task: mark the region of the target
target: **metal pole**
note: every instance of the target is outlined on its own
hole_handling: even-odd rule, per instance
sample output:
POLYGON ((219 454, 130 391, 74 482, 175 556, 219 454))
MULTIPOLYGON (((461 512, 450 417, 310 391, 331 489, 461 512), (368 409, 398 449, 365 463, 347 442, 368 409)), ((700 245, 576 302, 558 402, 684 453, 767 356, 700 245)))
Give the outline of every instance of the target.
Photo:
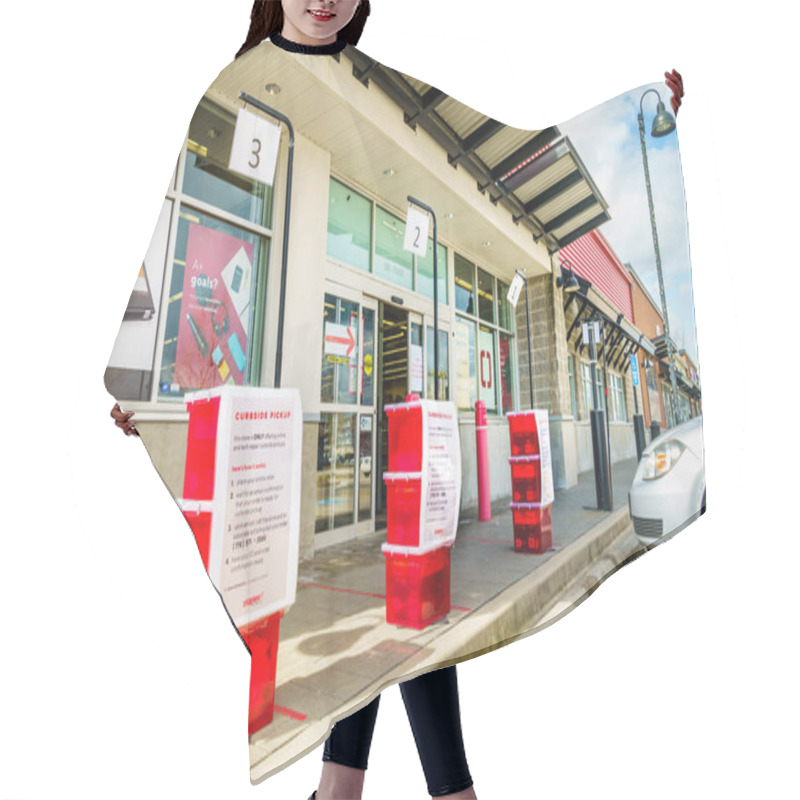
POLYGON ((282 354, 284 331, 286 289, 288 268, 288 250, 292 192, 294 143, 295 141, 294 128, 289 118, 243 91, 239 97, 246 102, 254 106, 266 114, 284 123, 288 128, 290 137, 287 176, 287 192, 285 206, 280 287, 274 387, 281 388, 282 354))
POLYGON ((648 163, 646 151, 644 122, 642 102, 645 96, 651 91, 655 92, 660 99, 660 95, 651 88, 641 96, 640 103, 640 111, 638 117, 641 147, 649 207, 651 227, 655 253, 658 279, 668 356, 668 363, 673 399, 673 409, 677 408, 677 387, 674 364, 674 357, 670 335, 670 330, 664 283, 658 239, 648 163))
POLYGON ((589 324, 589 339, 590 365, 594 408, 590 413, 590 421, 597 506, 599 510, 613 511, 613 505, 608 456, 608 441, 606 437, 606 426, 603 410, 599 408, 599 394, 596 369, 597 353, 593 322, 589 324))
POLYGON ((523 278, 525 290, 525 300, 526 314, 527 336, 528 355, 529 371, 530 401, 530 408, 534 409, 534 387, 532 375, 532 347, 530 321, 530 315, 528 291, 528 282, 526 276, 517 269, 516 274, 523 278))
POLYGON ((609 504, 613 507, 613 489, 610 432, 609 388, 606 354, 605 317, 600 316, 603 361, 604 395, 603 399, 604 401, 603 405, 605 413, 605 430, 607 447, 606 451, 609 504))
POLYGON ((436 216, 434 211, 431 207, 410 195, 407 196, 408 201, 426 211, 431 215, 433 222, 433 292, 434 314, 434 399, 439 400, 439 349, 438 326, 438 245, 437 222, 436 216))

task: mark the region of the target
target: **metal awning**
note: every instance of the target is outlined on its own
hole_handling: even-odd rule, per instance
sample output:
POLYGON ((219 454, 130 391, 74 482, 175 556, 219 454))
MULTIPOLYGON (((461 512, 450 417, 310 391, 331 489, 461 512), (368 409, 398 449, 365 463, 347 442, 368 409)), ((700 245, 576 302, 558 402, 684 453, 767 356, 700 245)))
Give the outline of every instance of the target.
MULTIPOLYGON (((675 368, 675 372, 676 382, 679 389, 683 391, 686 395, 694 399, 701 399, 701 387, 679 369, 675 368)), ((659 378, 668 381, 670 380, 669 365, 668 361, 664 360, 659 360, 659 378)))
MULTIPOLYGON (((654 337, 652 341, 655 348, 655 356, 659 359, 668 359, 669 355, 666 333, 661 335, 654 337)), ((670 342, 673 353, 678 353, 679 348, 674 341, 670 337, 670 342)))
MULTIPOLYGON (((640 348, 651 356, 655 355, 655 350, 650 340, 620 313, 615 313, 615 309, 594 290, 591 283, 575 273, 580 288, 577 292, 565 293, 564 311, 565 315, 572 305, 576 304, 576 315, 567 331, 567 345, 572 344, 577 351, 582 353, 585 346, 582 341, 582 323, 600 319, 604 320, 606 333, 605 348, 601 346, 598 351, 598 358, 602 360, 604 348, 607 366, 626 373, 630 364, 630 355, 635 354, 640 348)), ((562 278, 568 277, 569 271, 561 267, 562 278)))
POLYGON ((354 76, 367 86, 371 80, 403 111, 405 123, 414 128, 421 127, 445 150, 449 164, 455 168, 461 166, 476 179, 480 191, 509 210, 515 223, 524 225, 532 232, 535 242, 544 239, 549 252, 553 253, 610 219, 607 204, 568 138, 554 126, 538 131, 527 131, 509 127, 470 108, 436 88, 380 64, 354 48, 348 48, 343 52, 352 62, 354 76))

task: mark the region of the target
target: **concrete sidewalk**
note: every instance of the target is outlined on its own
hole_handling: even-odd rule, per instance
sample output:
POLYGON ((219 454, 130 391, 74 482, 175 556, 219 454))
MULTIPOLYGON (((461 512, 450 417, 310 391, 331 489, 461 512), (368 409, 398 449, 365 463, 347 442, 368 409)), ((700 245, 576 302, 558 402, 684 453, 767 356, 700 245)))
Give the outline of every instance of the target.
POLYGON ((489 523, 462 517, 451 557, 451 614, 421 631, 385 624, 385 559, 381 550, 386 531, 322 550, 300 568, 296 602, 281 621, 274 722, 250 738, 251 781, 259 782, 319 745, 329 732, 330 722, 364 705, 386 686, 437 666, 445 666, 488 651, 547 626, 575 606, 592 588, 575 584, 580 577, 592 569, 596 585, 632 553, 629 540, 621 544, 630 526, 626 498, 637 464, 630 459, 613 467, 614 512, 597 511, 593 472, 580 474, 577 487, 557 492, 552 510, 553 548, 542 556, 514 552, 512 516, 507 501, 496 505, 489 523))

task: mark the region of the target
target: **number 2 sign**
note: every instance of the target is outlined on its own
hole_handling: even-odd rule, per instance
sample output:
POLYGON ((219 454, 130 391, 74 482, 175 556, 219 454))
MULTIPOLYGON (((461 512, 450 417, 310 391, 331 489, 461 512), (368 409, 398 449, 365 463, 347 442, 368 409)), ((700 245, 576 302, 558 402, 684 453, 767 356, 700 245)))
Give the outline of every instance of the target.
POLYGON ((412 205, 408 209, 403 249, 413 253, 424 259, 427 252, 429 219, 428 213, 423 211, 412 205))
POLYGON ((238 113, 229 162, 229 169, 268 185, 273 186, 280 142, 281 130, 280 126, 242 107, 238 113))

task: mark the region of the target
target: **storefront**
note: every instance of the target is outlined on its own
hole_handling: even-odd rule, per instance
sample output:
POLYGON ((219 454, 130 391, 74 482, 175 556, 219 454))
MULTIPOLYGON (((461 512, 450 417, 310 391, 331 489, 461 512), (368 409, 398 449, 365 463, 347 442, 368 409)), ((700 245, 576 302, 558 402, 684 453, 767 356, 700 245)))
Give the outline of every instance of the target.
POLYGON ((224 384, 274 386, 278 363, 281 385, 299 388, 304 412, 301 553, 378 530, 385 524, 386 405, 403 401, 409 393, 452 400, 459 410, 463 465, 462 508, 475 506, 474 405, 480 399, 488 408, 493 500, 510 495, 506 413, 530 405, 530 398, 520 398, 520 316, 506 298, 517 269, 533 280, 550 275, 552 255, 562 246, 608 218, 606 207, 569 141, 554 128, 538 132, 511 130, 430 87, 378 66, 355 50, 325 62, 272 49, 269 53, 269 85, 262 79, 264 50, 258 48, 223 71, 202 100, 191 124, 105 378, 110 391, 137 414, 138 426, 160 473, 176 498, 181 495, 186 426, 183 398, 188 391, 224 384), (294 140, 282 132, 273 185, 247 179, 227 166, 243 90, 291 120, 294 140), (403 250, 409 194, 424 198, 437 214, 438 332, 434 328, 434 247, 432 227, 425 256, 403 250), (280 307, 285 308, 282 352, 277 352, 280 307), (281 303, 281 263, 286 252, 285 303, 281 303), (438 371, 434 367, 434 343, 438 341, 438 371))

